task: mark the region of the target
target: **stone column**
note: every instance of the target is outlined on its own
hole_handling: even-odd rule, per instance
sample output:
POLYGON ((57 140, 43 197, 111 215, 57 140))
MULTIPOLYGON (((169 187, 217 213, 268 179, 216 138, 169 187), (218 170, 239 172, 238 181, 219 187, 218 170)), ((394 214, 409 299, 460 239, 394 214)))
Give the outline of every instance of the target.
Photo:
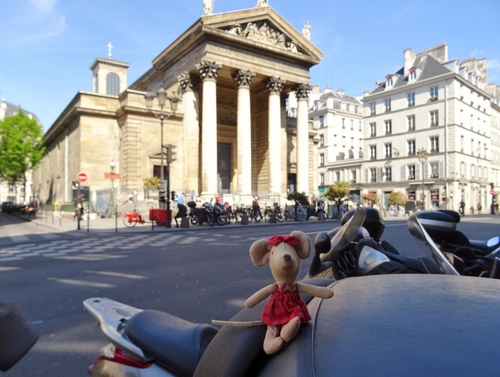
POLYGON ((186 196, 190 197, 194 190, 198 195, 199 185, 199 178, 200 174, 199 159, 200 154, 199 147, 199 115, 198 113, 199 93, 193 89, 193 80, 187 71, 177 77, 182 91, 182 111, 184 115, 182 125, 182 144, 179 149, 179 153, 181 157, 182 169, 182 188, 185 192, 186 196))
POLYGON ((281 164, 282 156, 281 133, 281 94, 285 80, 278 77, 272 77, 267 80, 266 85, 269 92, 268 109, 268 145, 269 167, 269 194, 274 198, 282 193, 282 168, 281 164))
POLYGON ((238 88, 237 103, 237 165, 238 177, 237 186, 241 202, 249 202, 252 196, 251 187, 252 170, 251 161, 252 151, 250 150, 251 142, 251 111, 250 92, 251 82, 256 73, 247 70, 238 70, 232 74, 238 88))
POLYGON ((201 178, 202 182, 201 187, 201 197, 208 200, 217 194, 217 100, 216 83, 219 71, 223 66, 215 62, 203 61, 196 65, 203 83, 202 96, 202 104, 201 161, 202 171, 201 178))
POLYGON ((309 92, 311 88, 308 84, 301 84, 296 87, 295 92, 297 99, 297 139, 296 143, 297 147, 297 186, 296 191, 300 193, 304 192, 307 194, 309 190, 308 174, 309 174, 309 152, 308 147, 309 143, 308 126, 308 102, 309 92))

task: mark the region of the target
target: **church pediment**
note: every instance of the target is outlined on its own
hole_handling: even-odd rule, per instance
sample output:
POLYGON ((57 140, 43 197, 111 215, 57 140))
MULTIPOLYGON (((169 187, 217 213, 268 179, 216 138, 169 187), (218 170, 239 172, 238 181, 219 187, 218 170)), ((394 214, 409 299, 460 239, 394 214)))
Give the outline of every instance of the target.
POLYGON ((206 16, 202 18, 203 30, 208 33, 216 33, 219 37, 235 40, 262 48, 270 47, 271 49, 285 52, 296 55, 299 58, 308 58, 318 62, 322 59, 323 55, 317 48, 274 10, 270 7, 264 7, 220 14, 206 16))

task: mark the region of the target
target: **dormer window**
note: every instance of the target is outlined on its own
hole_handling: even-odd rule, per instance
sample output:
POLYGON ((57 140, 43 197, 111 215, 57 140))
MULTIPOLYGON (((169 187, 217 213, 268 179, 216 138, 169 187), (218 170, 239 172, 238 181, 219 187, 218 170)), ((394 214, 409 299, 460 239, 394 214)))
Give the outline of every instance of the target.
POLYGON ((386 81, 386 87, 388 88, 393 86, 393 77, 391 76, 387 76, 386 81))
POLYGON ((417 69, 413 69, 409 71, 409 80, 411 81, 416 80, 416 75, 417 77, 416 70, 417 69))

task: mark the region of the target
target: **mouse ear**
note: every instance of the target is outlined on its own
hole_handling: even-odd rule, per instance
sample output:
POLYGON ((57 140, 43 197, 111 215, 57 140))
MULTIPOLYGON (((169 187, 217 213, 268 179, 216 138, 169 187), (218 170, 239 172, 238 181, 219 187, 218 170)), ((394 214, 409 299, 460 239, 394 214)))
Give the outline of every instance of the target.
POLYGON ((271 246, 266 239, 261 239, 254 242, 251 246, 249 251, 251 260, 257 267, 261 267, 265 265, 269 262, 270 258, 270 254, 271 246))
POLYGON ((309 236, 308 235, 301 231, 292 231, 290 235, 295 237, 297 241, 297 246, 295 247, 297 254, 298 255, 300 259, 307 259, 310 254, 312 248, 311 243, 309 236))

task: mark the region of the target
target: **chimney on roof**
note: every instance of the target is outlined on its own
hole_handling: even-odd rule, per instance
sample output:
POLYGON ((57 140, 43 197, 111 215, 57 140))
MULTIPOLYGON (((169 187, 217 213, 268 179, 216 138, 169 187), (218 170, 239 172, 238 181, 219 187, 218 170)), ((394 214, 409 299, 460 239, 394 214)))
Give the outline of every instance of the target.
POLYGON ((411 49, 406 49, 404 52, 404 76, 407 76, 409 73, 410 68, 412 68, 416 58, 416 53, 411 49))

